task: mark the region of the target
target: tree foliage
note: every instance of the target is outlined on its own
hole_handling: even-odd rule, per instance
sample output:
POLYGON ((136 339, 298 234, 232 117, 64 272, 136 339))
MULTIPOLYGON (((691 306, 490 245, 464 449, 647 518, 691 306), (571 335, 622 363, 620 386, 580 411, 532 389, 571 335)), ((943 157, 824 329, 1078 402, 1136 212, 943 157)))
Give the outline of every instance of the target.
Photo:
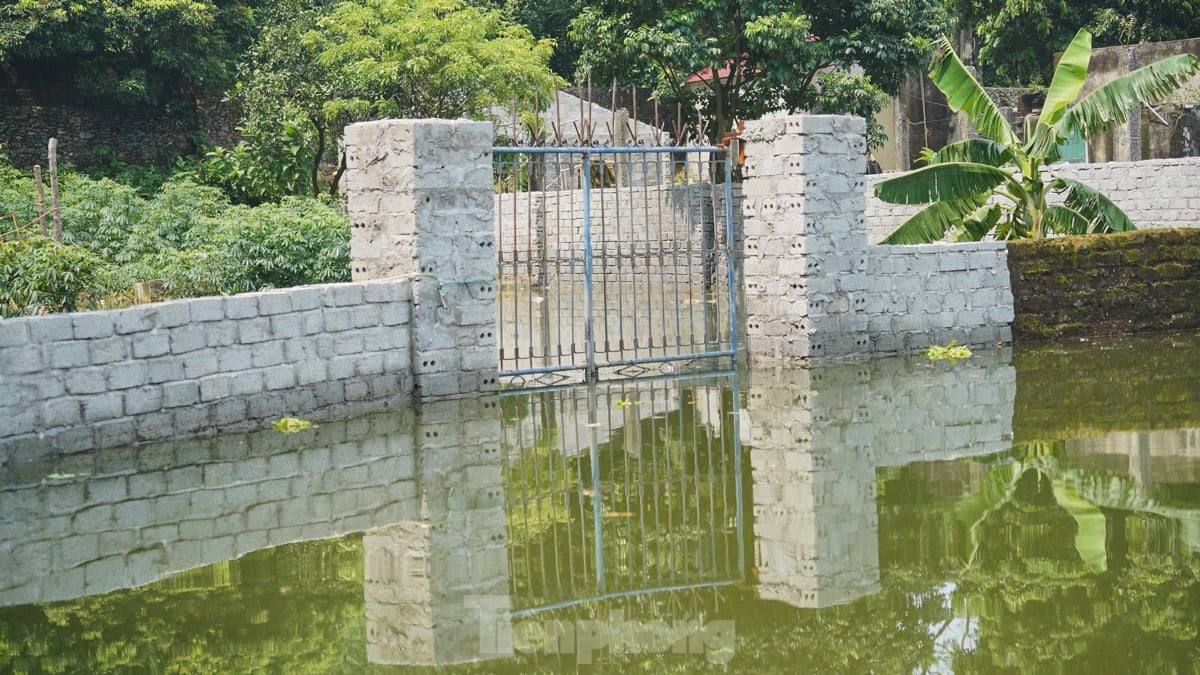
POLYGON ((1134 230, 1129 218, 1104 195, 1077 181, 1045 175, 1043 168, 1058 158, 1058 146, 1071 135, 1097 133, 1125 120, 1125 109, 1162 100, 1200 69, 1196 57, 1189 54, 1167 58, 1110 81, 1080 99, 1091 53, 1091 35, 1082 28, 1063 54, 1049 88, 1041 115, 1028 139, 1022 142, 953 50, 949 41, 943 37, 929 77, 946 96, 951 110, 965 112, 972 126, 984 137, 954 143, 935 153, 926 149, 924 155, 927 165, 876 184, 876 195, 886 202, 902 204, 929 204, 881 242, 887 244, 920 243, 941 240, 950 232, 959 241, 979 240, 990 234, 999 239, 1038 238, 1051 234, 1080 234, 1134 230), (1047 198, 1052 191, 1064 195, 1061 204, 1049 204, 1047 198))
POLYGON ((774 110, 853 113, 869 117, 887 101, 882 92, 894 92, 908 72, 924 64, 934 36, 944 28, 940 3, 933 0, 857 0, 798 4, 765 0, 704 0, 700 2, 607 0, 588 6, 572 24, 571 36, 583 46, 581 64, 604 82, 614 77, 625 83, 652 88, 661 95, 701 106, 710 122, 709 137, 716 139, 738 119, 752 119, 774 110), (728 76, 712 75, 724 71, 728 76))
POLYGON ((343 211, 330 200, 292 197, 254 207, 231 204, 219 188, 199 185, 184 177, 175 177, 147 198, 134 188, 106 179, 95 180, 81 174, 64 172, 61 180, 64 239, 63 245, 36 234, 35 184, 30 176, 0 165, 0 212, 20 225, 19 231, 7 233, 0 245, 0 315, 71 311, 123 304, 134 282, 162 280, 169 298, 244 292, 271 288, 349 280, 349 227, 343 211))
POLYGON ((266 27, 242 67, 237 93, 244 105, 246 130, 258 140, 249 144, 252 151, 263 148, 272 131, 286 124, 301 125, 310 150, 295 161, 308 160, 309 187, 314 194, 320 190, 320 164, 328 161, 347 122, 386 117, 480 117, 490 103, 547 98, 557 82, 547 65, 554 48, 549 40, 535 40, 528 30, 507 21, 501 11, 476 8, 457 0, 370 0, 299 8, 286 19, 266 27))
POLYGON ((7 0, 0 4, 0 62, 42 63, 44 72, 71 79, 79 92, 90 99, 120 103, 162 103, 178 98, 181 93, 196 87, 225 87, 231 84, 237 58, 249 44, 255 32, 254 10, 261 0, 41 0, 7 0))
POLYGON ((1098 47, 1190 38, 1200 34, 1200 6, 1193 0, 1055 0, 1048 2, 1030 2, 1026 0, 948 0, 947 8, 958 17, 961 26, 975 30, 978 44, 977 63, 982 70, 984 80, 990 85, 1013 85, 1046 84, 1052 76, 1053 54, 1063 51, 1070 42, 1077 26, 1084 26, 1095 36, 1098 47))

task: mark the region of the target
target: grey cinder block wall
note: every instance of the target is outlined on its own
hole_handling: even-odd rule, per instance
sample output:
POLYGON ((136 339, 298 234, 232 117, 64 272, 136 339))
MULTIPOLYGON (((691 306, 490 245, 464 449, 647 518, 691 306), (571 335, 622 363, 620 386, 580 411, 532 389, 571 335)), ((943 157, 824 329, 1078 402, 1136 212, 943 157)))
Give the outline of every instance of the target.
POLYGON ((748 123, 743 136, 746 146, 743 193, 745 303, 748 352, 752 364, 904 352, 954 340, 961 344, 984 346, 1010 342, 1013 303, 1004 244, 986 243, 913 247, 872 247, 868 245, 864 189, 865 121, 847 116, 779 116, 748 123))
POLYGON ((407 279, 363 284, 330 284, 232 296, 178 300, 115 310, 3 319, 0 326, 0 462, 24 461, 48 452, 72 452, 261 426, 264 421, 287 415, 304 415, 325 408, 409 398, 413 380, 410 352, 411 287, 407 279))
POLYGON ((832 364, 806 369, 773 369, 754 373, 743 400, 741 441, 749 447, 753 482, 755 555, 760 595, 799 607, 824 607, 848 602, 878 592, 880 570, 876 497, 878 469, 918 461, 989 455, 1011 448, 1016 375, 1007 355, 994 351, 951 368, 930 369, 924 358, 832 364))
POLYGON ((357 281, 403 277, 412 279, 413 318, 412 353, 416 393, 421 398, 472 394, 497 389, 498 352, 495 334, 496 264, 492 154, 493 125, 485 122, 433 120, 383 120, 350 125, 345 130, 346 186, 351 227, 352 278, 357 281))
POLYGON ((437 646, 437 664, 479 658, 479 612, 463 600, 480 594, 505 603, 509 597, 500 444, 499 402, 495 395, 446 401, 327 423, 296 435, 264 430, 215 438, 151 443, 138 448, 79 454, 6 467, 0 486, 0 532, 7 547, 0 583, 0 606, 55 602, 144 585, 188 569, 236 559, 257 550, 362 531, 366 572, 364 588, 369 652, 375 663, 434 663, 434 654, 419 650, 422 644, 437 646), (396 617, 425 615, 437 620, 423 632, 396 617), (430 568, 448 571, 431 583, 430 568))
POLYGON ((490 123, 386 120, 347 128, 347 185, 352 237, 352 282, 228 296, 180 300, 116 310, 5 319, 0 322, 0 463, 25 460, 46 452, 72 452, 259 426, 283 415, 305 416, 334 407, 475 394, 496 389, 495 264, 490 123))

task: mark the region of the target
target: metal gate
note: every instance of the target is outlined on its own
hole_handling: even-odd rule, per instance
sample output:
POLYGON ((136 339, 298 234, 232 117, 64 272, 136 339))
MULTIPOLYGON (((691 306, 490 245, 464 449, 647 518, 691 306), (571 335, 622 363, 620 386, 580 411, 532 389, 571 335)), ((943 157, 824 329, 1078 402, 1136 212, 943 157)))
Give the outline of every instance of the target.
POLYGON ((746 579, 747 535, 738 389, 737 371, 676 375, 502 393, 502 452, 513 617, 605 599, 736 584, 746 579))
POLYGON ((494 148, 499 291, 498 316, 500 375, 511 383, 543 385, 575 380, 660 374, 708 365, 730 367, 737 351, 733 234, 732 170, 725 149, 715 147, 498 147, 494 148))

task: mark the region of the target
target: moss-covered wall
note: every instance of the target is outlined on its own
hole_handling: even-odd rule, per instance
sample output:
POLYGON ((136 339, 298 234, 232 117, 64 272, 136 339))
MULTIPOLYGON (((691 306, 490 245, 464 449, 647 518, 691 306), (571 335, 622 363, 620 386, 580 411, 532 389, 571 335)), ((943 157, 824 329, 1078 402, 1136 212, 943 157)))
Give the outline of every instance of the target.
POLYGON ((1114 235, 1095 235, 1012 242, 1008 246, 1008 260, 1014 300, 1013 340, 1018 341, 1182 329, 1200 327, 1200 229, 1154 229, 1114 235))

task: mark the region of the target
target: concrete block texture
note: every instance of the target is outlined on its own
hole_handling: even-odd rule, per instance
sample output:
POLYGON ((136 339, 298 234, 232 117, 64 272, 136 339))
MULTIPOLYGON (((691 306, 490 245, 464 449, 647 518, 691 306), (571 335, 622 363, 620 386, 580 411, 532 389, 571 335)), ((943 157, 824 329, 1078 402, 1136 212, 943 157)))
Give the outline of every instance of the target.
MULTIPOLYGON (((495 271, 493 174, 491 155, 493 136, 491 123, 433 120, 384 120, 350 125, 346 131, 348 213, 351 220, 351 270, 354 281, 373 281, 400 278, 411 279, 410 303, 396 302, 403 290, 374 283, 359 285, 355 304, 368 303, 347 314, 326 314, 326 323, 348 330, 410 322, 410 350, 415 389, 422 398, 476 394, 482 381, 494 382, 499 354, 463 361, 449 353, 476 340, 479 325, 495 323, 495 271), (403 305, 412 308, 409 314, 397 309, 403 305)), ((365 375, 377 375, 373 360, 358 360, 353 371, 365 375)), ((363 350, 356 342, 351 350, 342 342, 335 347, 337 357, 363 350)), ((330 374, 344 374, 351 361, 330 363, 330 374)), ((387 342, 368 334, 356 336, 372 346, 387 342)), ((326 306, 340 307, 341 303, 327 295, 326 306)), ((353 395, 361 395, 359 387, 350 387, 353 395)))
MULTIPOLYGON (((416 602, 430 602, 430 596, 411 593, 403 567, 409 556, 390 557, 391 552, 426 551, 422 564, 459 570, 451 577, 435 583, 433 597, 462 610, 464 594, 507 591, 507 567, 502 545, 505 529, 499 453, 500 423, 492 408, 453 406, 453 421, 428 424, 411 408, 324 423, 307 433, 288 437, 265 429, 221 438, 164 441, 139 446, 137 473, 130 473, 129 454, 98 453, 86 464, 90 472, 49 480, 45 476, 61 468, 61 458, 49 457, 34 462, 0 488, 0 498, 7 507, 0 517, 11 561, 0 581, 0 606, 59 601, 143 584, 179 571, 231 559, 280 542, 332 537, 365 529, 369 562, 368 589, 391 588, 416 602), (452 501, 470 510, 465 522, 453 521, 445 508, 452 501), (448 451, 438 439, 455 437, 461 445, 448 451)), ((132 425, 118 421, 98 424, 109 436, 130 437, 132 425)), ((440 420, 445 417, 437 403, 429 405, 427 416, 440 420)))
POLYGON ((1011 321, 1012 299, 1004 245, 992 243, 904 247, 872 247, 868 245, 865 164, 865 127, 862 120, 843 116, 778 116, 747 123, 743 194, 744 266, 747 318, 746 340, 751 363, 832 359, 909 350, 955 339, 961 344, 992 345, 1011 321))
POLYGON ((0 320, 0 456, 44 452, 68 452, 252 426, 282 414, 304 415, 316 409, 408 397, 413 392, 410 330, 412 292, 409 280, 381 280, 368 285, 350 283, 296 288, 218 298, 178 300, 115 310, 0 320), (347 368, 327 370, 323 350, 346 360, 347 368), (336 312, 346 313, 345 325, 325 317, 336 312), (323 387, 336 374, 337 388, 323 387))

